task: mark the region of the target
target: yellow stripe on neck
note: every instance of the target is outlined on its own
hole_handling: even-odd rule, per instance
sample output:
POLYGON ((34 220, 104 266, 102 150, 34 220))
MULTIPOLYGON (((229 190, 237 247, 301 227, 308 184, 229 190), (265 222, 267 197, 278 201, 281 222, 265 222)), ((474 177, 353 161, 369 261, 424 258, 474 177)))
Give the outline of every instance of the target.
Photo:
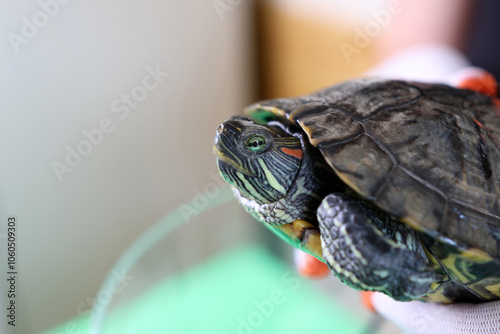
POLYGON ((262 159, 258 159, 259 163, 263 170, 270 185, 275 189, 284 195, 286 194, 286 191, 284 187, 278 182, 274 176, 269 170, 262 159))
POLYGON ((245 186, 251 194, 254 197, 262 201, 266 199, 262 197, 253 186, 245 177, 242 173, 238 172, 236 174, 239 179, 243 182, 245 186))

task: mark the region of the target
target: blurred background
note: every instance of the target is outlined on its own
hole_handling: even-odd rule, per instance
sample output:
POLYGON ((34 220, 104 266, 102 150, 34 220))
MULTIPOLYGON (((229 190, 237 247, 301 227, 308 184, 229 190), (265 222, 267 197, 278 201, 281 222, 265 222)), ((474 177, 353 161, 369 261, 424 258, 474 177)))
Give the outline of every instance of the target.
MULTIPOLYGON (((387 0, 299 0, 252 1, 252 0, 114 1, 40 0, 40 1, 4 2, 0 5, 0 29, 3 37, 0 45, 1 160, 0 212, 3 212, 0 226, 1 268, 6 268, 6 221, 8 216, 17 216, 17 327, 8 326, 3 313, 0 331, 3 333, 85 333, 91 320, 80 321, 95 314, 92 308, 100 287, 113 270, 126 282, 119 294, 113 293, 106 305, 128 303, 166 279, 179 278, 175 294, 163 296, 158 308, 186 315, 194 303, 206 310, 219 298, 217 309, 210 312, 226 313, 238 303, 250 305, 239 314, 228 316, 229 327, 235 330, 217 330, 218 333, 263 332, 281 327, 301 314, 288 313, 288 317, 270 317, 257 326, 238 323, 256 308, 254 301, 272 297, 268 293, 280 288, 280 281, 265 285, 275 278, 265 268, 282 268, 275 273, 280 278, 290 265, 291 249, 250 218, 233 200, 200 217, 194 217, 209 207, 208 201, 226 193, 216 170, 211 145, 218 124, 233 114, 241 113, 244 107, 257 99, 308 93, 334 83, 361 75, 381 59, 375 48, 377 38, 393 21, 387 0), (149 245, 128 274, 113 266, 135 240, 165 215, 176 210, 188 223, 149 245), (187 290, 220 283, 223 278, 240 283, 239 289, 250 291, 266 286, 265 297, 252 297, 252 294, 233 300, 223 290, 214 295, 194 295, 188 298, 187 290), (183 272, 196 278, 191 281, 174 276, 183 272), (208 195, 190 204, 189 199, 208 191, 208 195), (193 304, 179 304, 184 298, 193 304)), ((285 303, 302 304, 305 324, 321 321, 313 317, 320 316, 327 329, 346 319, 360 319, 343 333, 397 332, 387 324, 374 324, 373 316, 359 304, 358 295, 342 287, 334 278, 319 283, 305 281, 298 294, 305 298, 296 301, 290 297, 285 303)), ((5 284, 2 294, 2 311, 8 302, 5 284)), ((157 327, 143 332, 173 332, 157 327)), ((193 327, 185 333, 200 332, 193 327)))

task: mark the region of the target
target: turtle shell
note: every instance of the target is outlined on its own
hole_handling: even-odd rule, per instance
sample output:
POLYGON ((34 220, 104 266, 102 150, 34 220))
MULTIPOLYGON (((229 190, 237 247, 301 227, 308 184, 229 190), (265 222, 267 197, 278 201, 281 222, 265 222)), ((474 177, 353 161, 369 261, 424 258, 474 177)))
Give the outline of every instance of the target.
POLYGON ((313 145, 319 148, 328 163, 342 180, 359 194, 405 223, 448 245, 459 248, 461 254, 467 254, 472 258, 486 260, 500 256, 500 111, 491 98, 472 91, 457 89, 443 85, 376 79, 358 79, 325 89, 308 96, 264 101, 250 107, 247 111, 253 119, 265 122, 272 118, 292 121, 300 125, 313 145))

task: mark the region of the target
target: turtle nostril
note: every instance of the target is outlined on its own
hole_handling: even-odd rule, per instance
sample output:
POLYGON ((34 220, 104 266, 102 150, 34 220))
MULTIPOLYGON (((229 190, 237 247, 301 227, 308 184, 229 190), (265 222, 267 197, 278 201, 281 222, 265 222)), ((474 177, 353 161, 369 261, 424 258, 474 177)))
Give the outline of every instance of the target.
POLYGON ((220 124, 217 129, 217 133, 220 134, 221 134, 224 128, 224 125, 222 124, 220 124))

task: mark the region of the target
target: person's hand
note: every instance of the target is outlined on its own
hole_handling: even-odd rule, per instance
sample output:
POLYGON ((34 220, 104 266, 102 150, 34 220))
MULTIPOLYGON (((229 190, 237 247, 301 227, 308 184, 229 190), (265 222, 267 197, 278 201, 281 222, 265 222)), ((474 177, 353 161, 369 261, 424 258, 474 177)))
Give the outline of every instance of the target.
MULTIPOLYGON (((495 301, 478 304, 460 303, 450 304, 424 303, 419 301, 407 302, 398 302, 381 293, 375 292, 362 292, 361 296, 366 307, 392 322, 408 334, 455 334, 459 333, 476 334, 500 334, 500 301, 495 301)), ((295 248, 294 253, 295 264, 299 273, 308 278, 321 278, 329 273, 327 265, 312 256, 295 248)))
POLYGON ((476 333, 487 334, 500 333, 500 301, 496 301, 478 304, 459 303, 446 305, 434 303, 425 303, 417 301, 409 302, 398 302, 381 293, 372 293, 371 300, 373 307, 377 313, 394 323, 406 333, 411 334, 418 334, 422 333, 429 334, 450 334, 463 333, 472 334, 476 333))

